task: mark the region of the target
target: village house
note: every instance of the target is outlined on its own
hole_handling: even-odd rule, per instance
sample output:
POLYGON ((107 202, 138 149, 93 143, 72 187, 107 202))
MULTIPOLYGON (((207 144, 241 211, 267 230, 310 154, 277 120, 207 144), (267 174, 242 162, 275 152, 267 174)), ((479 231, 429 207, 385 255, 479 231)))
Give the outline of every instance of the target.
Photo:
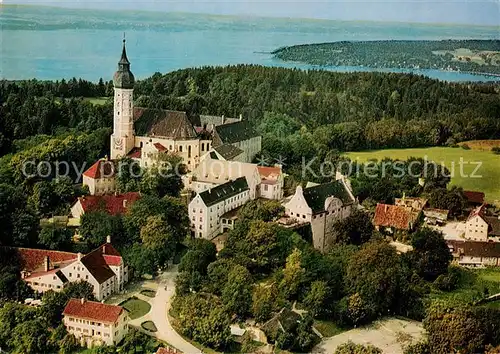
POLYGON ((355 197, 343 178, 329 183, 311 186, 307 188, 297 187, 295 193, 289 201, 284 204, 286 216, 291 219, 299 223, 310 223, 312 234, 314 247, 321 251, 325 251, 328 241, 334 238, 333 222, 344 219, 350 215, 357 203, 355 197))
POLYGON ((279 200, 283 199, 284 187, 284 178, 281 167, 277 166, 274 167, 258 166, 258 171, 261 179, 259 193, 259 197, 266 199, 279 200))
POLYGON ((95 299, 102 300, 114 293, 122 291, 129 278, 128 268, 120 254, 111 244, 111 238, 108 237, 107 242, 93 251, 87 254, 35 249, 17 248, 17 252, 21 260, 22 267, 21 278, 34 290, 42 293, 48 290, 60 291, 71 282, 85 281, 93 285, 95 299))
POLYGON ((395 205, 391 205, 378 203, 376 207, 373 222, 376 229, 380 231, 383 230, 390 232, 401 231, 412 231, 416 226, 420 213, 409 206, 395 205))
POLYGON ((465 224, 465 232, 464 236, 466 240, 488 242, 500 242, 500 221, 499 217, 486 215, 486 207, 484 204, 472 210, 465 224))
POLYGON ((99 160, 95 163, 87 170, 83 174, 83 185, 88 187, 90 195, 102 195, 115 192, 116 188, 116 178, 115 180, 116 169, 115 162, 105 158, 99 160))
POLYGON ((453 262, 461 266, 470 267, 481 267, 493 266, 497 267, 500 266, 500 243, 496 242, 488 242, 461 240, 446 240, 447 244, 453 256, 453 262))
POLYGON ((79 341, 81 345, 89 347, 108 345, 108 346, 117 345, 125 337, 128 332, 128 323, 130 319, 127 312, 121 306, 112 305, 96 302, 89 301, 83 299, 70 299, 63 312, 63 323, 69 333, 74 335, 79 341))
POLYGON ((423 211, 425 219, 424 219, 427 223, 432 225, 439 224, 445 224, 448 219, 449 214, 449 210, 438 209, 430 208, 425 208, 423 211))
POLYGON ((471 191, 463 191, 463 193, 467 200, 469 206, 472 207, 477 207, 482 205, 485 204, 485 195, 483 192, 471 191))
POLYGON ((203 238, 211 240, 221 233, 233 229, 236 218, 237 209, 250 200, 250 189, 245 177, 240 177, 236 179, 214 187, 197 194, 193 200, 189 203, 189 217, 191 224, 191 231, 193 236, 199 238, 203 238))
POLYGON ((91 212, 102 211, 107 213, 110 215, 118 215, 125 214, 130 207, 138 200, 142 197, 139 192, 129 192, 119 195, 116 194, 87 196, 79 197, 75 203, 71 208, 71 214, 76 223, 78 224, 82 216, 86 213, 91 212))

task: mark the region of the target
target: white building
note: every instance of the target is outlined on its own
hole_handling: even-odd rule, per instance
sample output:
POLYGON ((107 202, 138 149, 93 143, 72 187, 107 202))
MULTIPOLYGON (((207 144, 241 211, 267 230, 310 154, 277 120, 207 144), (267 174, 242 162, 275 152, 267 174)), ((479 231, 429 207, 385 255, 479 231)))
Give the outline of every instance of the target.
POLYGON ((351 213, 356 204, 356 200, 344 180, 342 179, 336 181, 324 184, 312 186, 308 188, 297 187, 294 195, 285 205, 285 214, 289 217, 300 223, 310 223, 312 231, 313 240, 313 244, 315 248, 321 251, 325 250, 328 244, 334 236, 333 224, 335 221, 347 218, 351 213))
POLYGON ((23 280, 34 290, 42 293, 48 290, 60 291, 70 282, 86 281, 93 286, 95 299, 102 300, 114 293, 122 291, 124 286, 128 281, 128 267, 119 253, 112 245, 109 236, 106 244, 87 254, 34 249, 18 248, 17 251, 24 267, 21 273, 23 280))
POLYGON ((279 200, 283 199, 284 187, 284 178, 281 167, 276 166, 272 167, 258 166, 258 169, 261 179, 259 191, 259 196, 266 199, 279 200))
POLYGON ((244 163, 235 161, 217 160, 208 155, 201 162, 199 166, 184 178, 184 184, 186 188, 198 193, 202 192, 209 189, 236 179, 240 177, 245 177, 249 190, 250 199, 254 200, 259 197, 259 186, 261 182, 261 177, 258 168, 256 164, 244 163))
POLYGON ((465 240, 488 242, 488 241, 495 242, 500 242, 500 221, 499 217, 491 216, 486 216, 486 205, 481 205, 472 211, 468 218, 466 222, 465 229, 465 240))
POLYGON ((107 159, 100 159, 87 170, 83 174, 83 185, 86 185, 88 187, 90 195, 102 195, 116 191, 116 178, 115 180, 116 169, 115 162, 107 159))
POLYGON ((63 312, 63 322, 68 332, 72 334, 79 340, 81 345, 89 347, 105 345, 111 346, 116 345, 123 339, 128 332, 128 323, 130 319, 127 312, 121 306, 110 305, 98 302, 93 302, 82 299, 70 299, 63 312))
POLYGON ((240 177, 236 179, 214 187, 197 194, 195 198, 189 203, 189 217, 191 224, 191 229, 193 236, 199 238, 212 239, 221 233, 233 228, 235 219, 235 210, 250 200, 250 189, 245 177, 240 177))

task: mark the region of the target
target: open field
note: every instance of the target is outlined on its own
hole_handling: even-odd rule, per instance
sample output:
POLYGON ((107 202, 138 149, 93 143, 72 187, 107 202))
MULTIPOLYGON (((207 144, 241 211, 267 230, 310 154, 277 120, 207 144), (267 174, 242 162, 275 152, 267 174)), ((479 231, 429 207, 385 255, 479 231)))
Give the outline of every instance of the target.
MULTIPOLYGON (((459 286, 456 290, 449 292, 443 292, 435 290, 429 295, 432 300, 446 300, 447 303, 471 303, 479 300, 485 297, 500 293, 500 269, 495 268, 475 269, 468 269, 462 268, 461 276, 459 286)), ((496 302, 489 303, 488 306, 498 306, 500 301, 494 301, 496 302)))
POLYGON ((491 151, 492 148, 496 147, 500 147, 500 140, 474 140, 472 141, 468 141, 459 143, 460 146, 467 145, 470 149, 474 150, 485 151, 491 151))
POLYGON ((103 105, 107 103, 110 98, 108 97, 89 97, 91 98, 86 98, 84 99, 95 105, 103 105))
POLYGON ((363 162, 374 159, 379 160, 388 157, 393 159, 406 160, 410 157, 426 158, 440 164, 444 164, 449 169, 452 176, 451 181, 451 185, 457 185, 462 187, 466 190, 481 191, 485 193, 487 201, 492 202, 496 200, 500 200, 500 155, 496 155, 489 151, 476 151, 472 149, 466 150, 461 148, 439 147, 432 147, 430 148, 404 149, 393 149, 346 153, 345 155, 354 161, 363 162), (463 174, 461 173, 460 162, 463 161, 463 174))
POLYGON ((322 341, 319 345, 313 348, 312 353, 334 353, 336 348, 340 345, 350 341, 356 343, 365 345, 369 343, 381 349, 385 353, 395 354, 402 353, 405 346, 409 344, 417 342, 422 338, 424 331, 422 324, 418 322, 400 318, 390 318, 377 321, 370 325, 350 330, 334 336, 322 341))

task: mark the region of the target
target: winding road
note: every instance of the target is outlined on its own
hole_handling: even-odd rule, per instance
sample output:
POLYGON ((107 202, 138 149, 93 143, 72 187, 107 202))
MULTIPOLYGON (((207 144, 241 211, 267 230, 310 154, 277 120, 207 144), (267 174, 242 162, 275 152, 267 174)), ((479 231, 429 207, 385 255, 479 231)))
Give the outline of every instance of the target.
POLYGON ((155 297, 151 303, 152 307, 150 313, 151 317, 157 328, 156 336, 161 340, 165 341, 174 347, 187 354, 198 354, 203 352, 191 344, 176 332, 170 323, 168 316, 168 312, 170 308, 172 296, 175 294, 175 279, 177 275, 177 266, 174 266, 160 276, 160 283, 155 297))

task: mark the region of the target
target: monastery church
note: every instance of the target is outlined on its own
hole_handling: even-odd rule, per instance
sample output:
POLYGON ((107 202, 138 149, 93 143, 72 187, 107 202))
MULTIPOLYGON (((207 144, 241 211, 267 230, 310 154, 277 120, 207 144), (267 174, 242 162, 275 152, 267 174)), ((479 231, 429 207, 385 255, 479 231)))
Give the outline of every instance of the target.
POLYGON ((261 150, 261 137, 257 134, 248 121, 243 120, 241 115, 239 118, 231 118, 197 115, 190 116, 185 112, 163 110, 138 107, 134 107, 134 76, 131 71, 124 40, 121 58, 118 64, 118 69, 114 75, 114 122, 113 133, 111 137, 111 159, 115 160, 127 156, 140 161, 142 167, 147 167, 154 162, 155 156, 162 153, 175 153, 181 157, 190 171, 197 167, 202 157, 214 149, 220 156, 228 156, 233 160, 238 160, 242 162, 251 162, 261 150))

